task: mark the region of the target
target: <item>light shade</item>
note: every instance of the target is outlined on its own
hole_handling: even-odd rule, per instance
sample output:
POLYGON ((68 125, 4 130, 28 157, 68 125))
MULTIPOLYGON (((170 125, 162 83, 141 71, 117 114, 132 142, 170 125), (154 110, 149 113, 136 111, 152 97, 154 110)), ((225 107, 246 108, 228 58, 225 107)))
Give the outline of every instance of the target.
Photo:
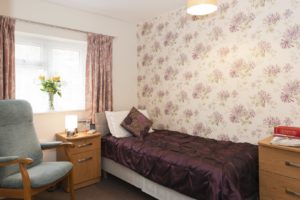
POLYGON ((67 131, 71 131, 71 132, 75 131, 75 130, 77 127, 77 115, 66 115, 65 118, 65 128, 67 131))
POLYGON ((191 15, 206 15, 210 13, 215 12, 217 9, 217 0, 188 0, 187 5, 187 13, 191 15))

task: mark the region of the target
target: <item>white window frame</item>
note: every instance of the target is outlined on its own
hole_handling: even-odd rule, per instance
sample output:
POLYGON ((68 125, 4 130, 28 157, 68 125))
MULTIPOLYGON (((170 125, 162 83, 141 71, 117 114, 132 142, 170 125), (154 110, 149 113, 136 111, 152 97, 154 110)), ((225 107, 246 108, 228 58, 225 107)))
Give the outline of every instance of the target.
MULTIPOLYGON (((16 45, 29 45, 36 46, 41 48, 41 62, 25 62, 21 60, 15 59, 16 65, 25 65, 36 66, 42 70, 46 72, 51 72, 47 75, 52 75, 56 74, 54 70, 50 67, 54 65, 51 60, 51 50, 57 49, 64 50, 74 50, 79 51, 79 61, 82 66, 80 72, 83 78, 83 83, 85 86, 85 58, 87 50, 87 41, 72 40, 45 36, 34 34, 20 32, 16 32, 16 45)), ((84 85, 82 94, 83 100, 83 107, 77 109, 73 109, 65 110, 66 109, 59 110, 49 111, 51 110, 43 111, 35 111, 34 113, 62 112, 77 111, 85 111, 85 87, 84 85)))

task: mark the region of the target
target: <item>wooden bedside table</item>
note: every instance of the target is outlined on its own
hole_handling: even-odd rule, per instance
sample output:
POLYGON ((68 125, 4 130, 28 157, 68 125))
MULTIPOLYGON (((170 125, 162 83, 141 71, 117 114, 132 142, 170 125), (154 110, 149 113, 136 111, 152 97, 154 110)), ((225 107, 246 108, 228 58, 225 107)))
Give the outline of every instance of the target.
MULTIPOLYGON (((101 136, 99 133, 89 134, 83 132, 78 134, 74 137, 67 137, 65 133, 60 133, 56 134, 56 140, 66 142, 71 142, 76 146, 73 148, 68 148, 71 160, 74 166, 73 170, 74 174, 74 188, 76 189, 90 185, 99 182, 101 176, 100 171, 101 170, 100 166, 101 158, 100 160, 101 150, 101 136)), ((57 161, 63 161, 67 160, 66 154, 63 149, 59 148, 57 152, 57 161)))
POLYGON ((259 169, 260 191, 260 200, 270 200, 268 199, 277 200, 289 200, 300 199, 300 148, 289 147, 269 144, 272 139, 272 136, 259 142, 259 169))

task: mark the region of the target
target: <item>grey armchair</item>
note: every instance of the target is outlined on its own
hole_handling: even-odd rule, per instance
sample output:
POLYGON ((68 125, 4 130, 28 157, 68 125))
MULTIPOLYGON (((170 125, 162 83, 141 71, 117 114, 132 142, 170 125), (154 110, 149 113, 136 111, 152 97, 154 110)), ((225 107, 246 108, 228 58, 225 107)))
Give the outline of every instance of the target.
POLYGON ((31 200, 32 196, 52 186, 66 178, 69 182, 70 190, 70 199, 75 200, 73 184, 73 177, 72 173, 73 165, 69 162, 43 162, 43 155, 42 150, 46 149, 62 147, 66 148, 75 146, 71 143, 52 142, 40 144, 37 138, 33 124, 33 118, 31 106, 28 102, 21 100, 0 100, 0 197, 23 198, 26 200, 31 200))

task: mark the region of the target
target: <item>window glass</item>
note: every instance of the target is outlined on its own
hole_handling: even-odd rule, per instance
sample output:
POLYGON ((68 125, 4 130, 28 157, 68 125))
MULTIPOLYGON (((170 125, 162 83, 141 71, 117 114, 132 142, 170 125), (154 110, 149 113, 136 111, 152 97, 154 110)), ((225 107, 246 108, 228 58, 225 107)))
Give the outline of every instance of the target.
POLYGON ((39 76, 44 75, 47 77, 60 76, 62 84, 61 89, 62 96, 55 95, 54 102, 55 111, 85 110, 85 67, 86 43, 74 41, 67 41, 48 39, 36 36, 28 36, 21 34, 16 34, 16 99, 24 99, 30 102, 35 113, 42 112, 48 112, 49 108, 48 93, 41 91, 39 76))
POLYGON ((36 63, 41 62, 41 47, 37 46, 33 46, 28 44, 26 45, 20 44, 16 44, 16 52, 15 57, 17 62, 20 63, 36 63))

